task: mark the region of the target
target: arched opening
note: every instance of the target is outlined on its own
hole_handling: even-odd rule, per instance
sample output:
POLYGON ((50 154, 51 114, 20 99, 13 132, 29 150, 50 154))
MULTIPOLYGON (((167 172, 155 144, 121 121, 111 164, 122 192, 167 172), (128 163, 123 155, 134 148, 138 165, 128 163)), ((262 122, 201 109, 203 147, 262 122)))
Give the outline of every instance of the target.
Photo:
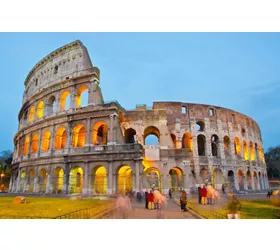
POLYGON ((154 167, 151 167, 149 164, 143 163, 144 167, 144 171, 145 175, 143 179, 143 187, 146 189, 151 189, 155 190, 156 189, 160 191, 162 190, 161 175, 160 170, 154 167))
POLYGON ((39 192, 41 193, 45 193, 46 191, 47 184, 48 180, 48 175, 46 170, 45 169, 41 169, 39 173, 38 182, 39 188, 39 192))
POLYGON ((246 174, 247 180, 247 184, 248 190, 252 190, 252 181, 251 172, 248 170, 246 174))
POLYGON ((249 160, 248 148, 247 143, 244 139, 243 142, 243 146, 244 160, 249 160))
POLYGON ((199 136, 198 134, 197 140, 198 152, 199 156, 204 156, 206 155, 205 144, 206 140, 205 136, 200 134, 199 136))
POLYGON ((258 151, 259 157, 262 162, 264 162, 264 156, 263 151, 260 144, 259 146, 258 144, 258 151))
POLYGON ((160 134, 159 129, 154 126, 151 126, 147 127, 144 131, 144 145, 159 145, 160 141, 160 134))
POLYGON ((29 114, 29 122, 32 122, 34 119, 35 109, 34 105, 32 106, 31 106, 29 114))
POLYGON ((127 192, 128 191, 132 191, 133 187, 132 176, 132 168, 129 166, 123 166, 119 168, 118 172, 117 189, 119 193, 127 192))
POLYGON ((51 134, 49 130, 48 130, 44 132, 42 138, 42 144, 41 148, 42 152, 47 152, 50 148, 50 140, 51 134))
POLYGON ((94 189, 95 193, 100 194, 106 194, 107 186, 107 171, 105 167, 103 166, 99 166, 94 169, 93 170, 93 175, 94 179, 93 182, 93 186, 92 188, 94 189))
POLYGON ((24 155, 27 155, 29 152, 29 146, 30 140, 29 136, 27 136, 25 137, 24 148, 24 155))
POLYGON ((68 110, 70 107, 70 102, 71 98, 70 95, 70 91, 65 91, 61 94, 60 99, 60 103, 61 111, 68 110))
POLYGON ((98 122, 94 125, 92 135, 92 141, 93 145, 105 145, 107 144, 108 130, 108 125, 104 122, 100 121, 102 122, 98 122))
POLYGON ((136 143, 136 131, 134 129, 130 128, 126 130, 125 131, 125 143, 136 143))
POLYGON ((258 179, 257 172, 254 171, 254 182, 255 190, 258 190, 259 188, 258 183, 258 179))
POLYGON ((213 172, 213 178, 212 183, 214 188, 221 189, 223 182, 223 177, 221 169, 216 168, 213 172))
POLYGON ((35 174, 34 170, 30 170, 28 176, 28 181, 27 192, 33 192, 34 188, 34 182, 35 174))
POLYGON ((251 161, 255 161, 255 152, 254 148, 253 143, 254 142, 250 141, 250 155, 251 161))
POLYGON ((48 99, 47 108, 47 114, 49 115, 55 112, 56 110, 56 101, 54 96, 52 96, 48 99))
POLYGON ((64 177, 64 172, 63 168, 59 167, 58 167, 54 170, 53 179, 53 193, 57 193, 58 194, 62 193, 63 189, 64 177))
POLYGON ((173 144, 173 146, 176 150, 176 135, 173 133, 170 134, 173 144))
POLYGON ((240 169, 238 172, 238 179, 239 189, 240 191, 244 191, 244 178, 243 173, 240 169))
POLYGON ((228 173, 228 181, 229 185, 233 190, 234 188, 234 172, 231 170, 229 170, 228 173))
POLYGON ((79 167, 73 167, 70 172, 69 181, 70 185, 69 186, 69 193, 82 193, 83 183, 83 169, 79 167))
POLYGON ((245 130, 246 129, 242 128, 241 133, 244 138, 245 135, 245 130))
POLYGON ((31 151, 32 153, 36 153, 38 150, 38 145, 39 141, 38 143, 39 137, 39 135, 38 134, 34 134, 32 138, 31 147, 31 151))
POLYGON ((72 146, 75 147, 84 147, 85 144, 86 132, 85 128, 83 124, 79 124, 75 126, 72 131, 72 146))
POLYGON ((171 169, 170 168, 169 175, 169 189, 176 193, 177 192, 184 188, 183 185, 183 173, 181 169, 176 167, 171 169))
POLYGON ((205 131, 205 125, 203 121, 197 121, 196 124, 196 131, 199 132, 205 131))
POLYGON ((55 149, 62 149, 66 147, 66 129, 63 127, 61 127, 57 129, 55 137, 55 146, 54 144, 55 149))
POLYGON ((211 148, 212 156, 218 156, 218 142, 219 140, 217 135, 212 135, 211 140, 211 148))
POLYGON ((224 142, 224 146, 225 154, 228 155, 229 154, 230 144, 230 138, 228 136, 224 136, 224 140, 223 138, 224 142))
POLYGON ((235 154, 240 155, 240 145, 239 138, 235 137, 234 140, 234 142, 235 154))
POLYGON ((44 102, 42 101, 40 101, 37 106, 36 114, 38 119, 41 119, 39 118, 43 117, 44 109, 44 102))
POLYGON ((182 139, 182 148, 188 148, 192 153, 193 151, 193 147, 192 136, 189 132, 185 132, 182 139))
POLYGON ((87 86, 83 86, 79 88, 77 92, 76 99, 76 106, 77 108, 85 106, 89 105, 88 104, 88 90, 87 86))
POLYGON ((22 171, 20 177, 20 192, 24 192, 25 190, 24 191, 25 187, 25 182, 26 172, 24 171, 22 171))

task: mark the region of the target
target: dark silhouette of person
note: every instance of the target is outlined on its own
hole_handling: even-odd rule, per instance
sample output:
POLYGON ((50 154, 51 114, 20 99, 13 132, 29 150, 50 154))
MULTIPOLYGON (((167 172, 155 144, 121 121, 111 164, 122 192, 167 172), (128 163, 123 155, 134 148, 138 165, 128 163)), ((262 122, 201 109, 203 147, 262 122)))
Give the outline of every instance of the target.
POLYGON ((147 189, 145 192, 145 208, 148 209, 148 194, 149 194, 147 189))
POLYGON ((201 204, 201 186, 199 186, 198 189, 198 203, 201 204))
POLYGON ((225 193, 225 185, 223 183, 222 187, 222 191, 224 195, 225 193))
POLYGON ((171 200, 172 198, 172 191, 173 190, 169 189, 169 196, 171 200))

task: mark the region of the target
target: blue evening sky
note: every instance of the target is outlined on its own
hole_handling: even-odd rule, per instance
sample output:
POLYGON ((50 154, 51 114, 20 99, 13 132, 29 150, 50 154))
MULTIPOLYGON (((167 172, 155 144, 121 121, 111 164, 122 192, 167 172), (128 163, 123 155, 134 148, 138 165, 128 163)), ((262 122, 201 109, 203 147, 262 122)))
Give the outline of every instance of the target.
POLYGON ((87 47, 93 64, 101 69, 101 78, 100 85, 105 101, 116 100, 126 109, 133 109, 138 104, 146 104, 152 106, 153 101, 179 101, 217 105, 238 111, 251 117, 260 125, 265 149, 279 144, 280 132, 279 128, 280 120, 279 98, 280 88, 280 33, 0 33, 0 47, 1 59, 0 63, 1 79, 1 98, 0 112, 1 116, 0 129, 0 151, 8 149, 13 150, 13 138, 18 128, 17 116, 22 104, 22 98, 24 90, 24 81, 29 72, 37 62, 54 50, 66 44, 78 39, 87 47))

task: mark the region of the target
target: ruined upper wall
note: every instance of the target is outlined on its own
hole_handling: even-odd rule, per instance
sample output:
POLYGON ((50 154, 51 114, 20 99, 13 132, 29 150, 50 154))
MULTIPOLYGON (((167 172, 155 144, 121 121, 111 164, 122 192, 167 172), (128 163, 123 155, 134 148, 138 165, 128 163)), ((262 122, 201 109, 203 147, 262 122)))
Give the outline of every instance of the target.
POLYGON ((54 84, 76 77, 82 76, 91 73, 93 69, 99 72, 98 68, 93 68, 93 66, 87 51, 86 47, 78 40, 68 44, 59 48, 48 55, 35 65, 28 75, 25 81, 25 90, 23 98, 23 103, 27 101, 31 96, 40 91, 54 84))

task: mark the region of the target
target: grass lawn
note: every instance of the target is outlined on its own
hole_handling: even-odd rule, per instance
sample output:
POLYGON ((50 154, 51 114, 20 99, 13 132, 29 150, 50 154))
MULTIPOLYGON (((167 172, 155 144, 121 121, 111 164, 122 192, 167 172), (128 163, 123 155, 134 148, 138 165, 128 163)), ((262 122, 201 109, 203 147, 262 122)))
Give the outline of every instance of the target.
POLYGON ((14 197, 4 196, 6 197, 0 197, 0 219, 7 218, 26 217, 24 216, 31 217, 43 217, 52 218, 81 209, 90 208, 94 206, 103 206, 111 202, 108 200, 95 200, 91 199, 71 200, 68 198, 63 197, 59 198, 49 197, 26 197, 27 204, 22 204, 14 205, 13 202, 14 197))
MULTIPOLYGON (((276 213, 280 213, 280 207, 273 206, 268 200, 256 200, 252 201, 240 201, 241 203, 241 212, 240 210, 241 219, 276 219, 276 213)), ((199 207, 199 208, 196 206, 192 209, 196 212, 207 218, 213 218, 213 215, 211 215, 211 211, 208 209, 203 209, 203 207, 199 207)), ((226 206, 222 209, 215 209, 215 212, 225 216, 226 218, 227 209, 226 211, 226 206)))

